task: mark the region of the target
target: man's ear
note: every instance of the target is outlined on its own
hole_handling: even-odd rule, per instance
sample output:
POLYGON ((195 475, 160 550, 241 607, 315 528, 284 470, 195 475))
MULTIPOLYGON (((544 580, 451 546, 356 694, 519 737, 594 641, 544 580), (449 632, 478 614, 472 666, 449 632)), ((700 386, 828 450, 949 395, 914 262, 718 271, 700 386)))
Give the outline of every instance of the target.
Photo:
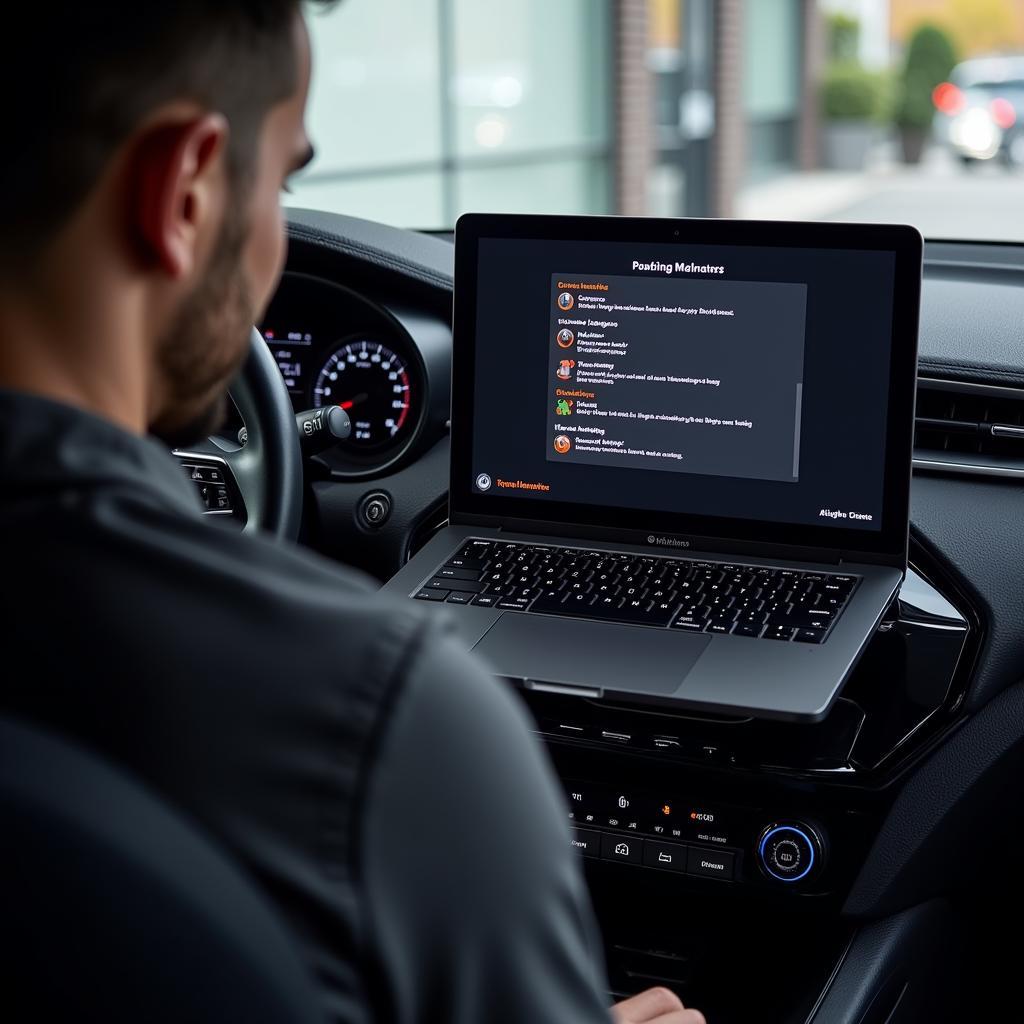
POLYGON ((134 150, 130 165, 134 185, 129 215, 147 263, 158 267, 175 281, 187 278, 200 262, 203 239, 218 231, 223 218, 227 191, 224 163, 229 130, 226 118, 217 112, 163 117, 142 133, 134 150))

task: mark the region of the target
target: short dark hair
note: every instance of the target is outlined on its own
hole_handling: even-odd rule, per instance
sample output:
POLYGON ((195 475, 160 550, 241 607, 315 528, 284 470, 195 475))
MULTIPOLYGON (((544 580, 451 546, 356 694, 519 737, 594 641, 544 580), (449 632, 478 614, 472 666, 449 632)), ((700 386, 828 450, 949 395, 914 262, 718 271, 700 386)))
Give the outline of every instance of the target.
POLYGON ((175 98, 191 98, 227 116, 231 129, 227 163, 234 182, 241 183, 253 162, 259 129, 268 110, 294 91, 296 74, 291 28, 303 0, 78 0, 17 5, 5 28, 6 45, 0 63, 0 95, 4 96, 1 130, 7 142, 0 157, 0 267, 25 264, 53 237, 86 197, 118 147, 152 109, 175 98))

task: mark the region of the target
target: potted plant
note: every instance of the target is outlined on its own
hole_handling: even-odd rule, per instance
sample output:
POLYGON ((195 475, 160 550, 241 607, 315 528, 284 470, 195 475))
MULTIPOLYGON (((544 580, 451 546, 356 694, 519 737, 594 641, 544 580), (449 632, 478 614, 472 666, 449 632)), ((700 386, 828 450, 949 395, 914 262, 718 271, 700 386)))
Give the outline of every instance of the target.
POLYGON ((855 171, 863 170, 872 145, 877 137, 877 119, 880 109, 882 89, 881 76, 865 69, 855 60, 843 60, 832 64, 826 70, 822 86, 822 103, 824 122, 822 137, 823 163, 829 169, 855 171))
POLYGON ((956 56, 951 39, 945 31, 934 25, 926 24, 919 27, 911 38, 900 78, 894 119, 900 135, 904 161, 909 164, 919 163, 931 129, 934 112, 932 94, 936 86, 947 79, 956 62, 956 56))

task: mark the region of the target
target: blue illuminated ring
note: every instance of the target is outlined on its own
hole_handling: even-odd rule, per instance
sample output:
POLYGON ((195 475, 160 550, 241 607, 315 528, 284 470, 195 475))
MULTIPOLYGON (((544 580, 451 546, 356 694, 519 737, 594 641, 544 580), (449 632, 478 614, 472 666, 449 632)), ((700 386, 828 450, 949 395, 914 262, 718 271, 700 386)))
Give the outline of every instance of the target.
POLYGON ((815 861, 814 844, 811 838, 801 830, 793 826, 784 825, 773 828, 765 835, 760 844, 759 851, 761 862, 767 872, 774 878, 785 883, 792 883, 802 880, 812 869, 815 861), (780 832, 794 832, 805 840, 810 854, 810 861, 806 869, 798 876, 787 877, 776 874, 769 865, 765 856, 765 847, 770 838, 780 832))

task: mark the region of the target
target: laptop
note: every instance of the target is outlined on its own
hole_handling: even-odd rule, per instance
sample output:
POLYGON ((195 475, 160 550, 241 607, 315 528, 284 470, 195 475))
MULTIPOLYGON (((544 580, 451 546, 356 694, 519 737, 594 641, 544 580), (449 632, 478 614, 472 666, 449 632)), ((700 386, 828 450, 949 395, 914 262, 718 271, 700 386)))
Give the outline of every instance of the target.
POLYGON ((384 588, 437 610, 493 672, 524 687, 602 700, 798 722, 822 720, 896 595, 906 570, 922 240, 912 226, 469 214, 458 220, 456 236, 451 442, 450 520, 384 588))

